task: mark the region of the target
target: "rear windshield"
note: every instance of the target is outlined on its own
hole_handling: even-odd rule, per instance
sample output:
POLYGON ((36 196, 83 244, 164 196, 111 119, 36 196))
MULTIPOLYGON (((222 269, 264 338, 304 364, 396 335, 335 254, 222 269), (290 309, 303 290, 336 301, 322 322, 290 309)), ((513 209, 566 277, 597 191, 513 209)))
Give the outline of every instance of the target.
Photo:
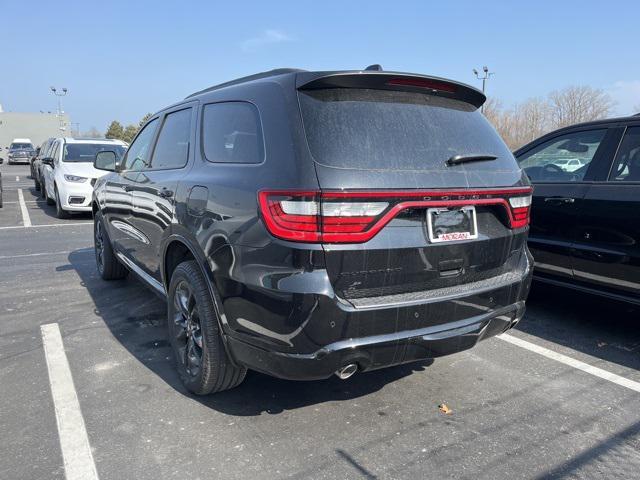
POLYGON ((517 166, 510 151, 482 114, 471 105, 463 102, 419 93, 361 89, 328 89, 320 90, 299 91, 299 96, 305 130, 310 150, 316 162, 324 165, 341 168, 393 170, 441 170, 447 168, 444 163, 453 155, 475 155, 482 154, 498 156, 497 160, 486 162, 475 162, 452 168, 517 170, 517 166))
POLYGON ((97 153, 101 151, 115 151, 117 159, 121 159, 126 149, 122 145, 106 144, 71 144, 67 143, 64 147, 64 151, 63 162, 93 162, 97 153))
POLYGON ((10 145, 10 149, 31 149, 33 148, 32 144, 28 143, 13 143, 10 145))

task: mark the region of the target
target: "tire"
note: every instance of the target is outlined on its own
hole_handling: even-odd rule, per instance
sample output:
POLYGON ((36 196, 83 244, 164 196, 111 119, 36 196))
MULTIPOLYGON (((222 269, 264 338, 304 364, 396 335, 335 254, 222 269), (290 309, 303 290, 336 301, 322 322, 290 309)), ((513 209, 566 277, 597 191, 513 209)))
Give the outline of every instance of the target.
POLYGON ((37 179, 35 175, 33 176, 34 182, 34 186, 36 191, 40 191, 41 189, 40 183, 38 179, 37 179))
POLYGON ((69 218, 70 214, 65 210, 62 207, 58 191, 56 186, 54 191, 55 197, 56 213, 56 217, 60 219, 64 219, 69 218))
POLYGON ((94 249, 97 269, 102 279, 107 281, 125 278, 129 272, 127 268, 119 262, 114 252, 104 224, 103 215, 98 211, 94 218, 94 249))
POLYGON ((46 199, 46 187, 45 182, 41 176, 40 179, 40 198, 42 199, 46 199))
POLYGON ((233 365, 225 350, 219 327, 218 318, 208 287, 196 261, 187 261, 178 265, 172 274, 168 295, 167 306, 169 335, 181 378, 186 388, 197 395, 204 395, 231 389, 241 384, 246 375, 246 368, 233 365))

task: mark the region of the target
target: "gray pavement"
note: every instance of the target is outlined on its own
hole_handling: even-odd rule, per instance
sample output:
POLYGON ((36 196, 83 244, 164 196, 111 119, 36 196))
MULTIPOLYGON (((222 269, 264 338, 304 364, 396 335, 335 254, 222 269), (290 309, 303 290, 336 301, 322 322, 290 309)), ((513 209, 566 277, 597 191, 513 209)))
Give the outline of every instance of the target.
MULTIPOLYGON (((55 321, 59 326, 99 478, 107 479, 212 478, 435 478, 486 479, 579 478, 637 478, 640 471, 640 393, 496 338, 485 341, 472 350, 440 359, 357 375, 347 381, 289 382, 250 372, 244 384, 235 390, 207 397, 193 397, 182 387, 175 371, 165 332, 165 304, 131 276, 123 281, 104 283, 96 274, 93 255, 90 216, 75 216, 68 220, 56 220, 53 209, 37 199, 26 167, 0 166, 5 187, 5 206, 0 215, 0 479, 64 479, 65 472, 40 327, 55 321), (24 227, 16 189, 22 189, 32 227, 24 227), (444 402, 453 410, 448 416, 437 409, 444 402)), ((511 335, 640 383, 640 310, 565 290, 535 285, 526 317, 511 335)))

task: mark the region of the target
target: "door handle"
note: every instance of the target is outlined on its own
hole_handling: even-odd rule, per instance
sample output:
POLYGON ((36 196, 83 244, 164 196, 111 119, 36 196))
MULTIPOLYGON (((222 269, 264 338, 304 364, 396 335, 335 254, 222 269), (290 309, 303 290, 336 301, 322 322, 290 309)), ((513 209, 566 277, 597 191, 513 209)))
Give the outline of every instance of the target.
POLYGON ((555 203, 572 204, 575 202, 575 199, 570 197, 548 197, 543 201, 547 202, 551 203, 551 202, 555 203))
POLYGON ((168 198, 172 197, 174 192, 173 191, 166 188, 164 188, 159 192, 159 196, 163 198, 168 198))
POLYGON ((132 191, 133 188, 131 186, 127 185, 121 185, 121 187, 125 192, 129 192, 132 191))

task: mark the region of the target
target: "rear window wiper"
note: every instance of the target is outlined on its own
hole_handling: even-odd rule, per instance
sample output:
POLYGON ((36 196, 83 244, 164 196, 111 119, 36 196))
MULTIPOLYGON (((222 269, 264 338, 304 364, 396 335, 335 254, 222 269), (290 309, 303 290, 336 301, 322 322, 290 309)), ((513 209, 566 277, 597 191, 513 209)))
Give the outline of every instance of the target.
POLYGON ((451 166, 469 162, 482 161, 488 161, 497 159, 498 157, 494 155, 454 155, 447 160, 447 165, 451 166))

